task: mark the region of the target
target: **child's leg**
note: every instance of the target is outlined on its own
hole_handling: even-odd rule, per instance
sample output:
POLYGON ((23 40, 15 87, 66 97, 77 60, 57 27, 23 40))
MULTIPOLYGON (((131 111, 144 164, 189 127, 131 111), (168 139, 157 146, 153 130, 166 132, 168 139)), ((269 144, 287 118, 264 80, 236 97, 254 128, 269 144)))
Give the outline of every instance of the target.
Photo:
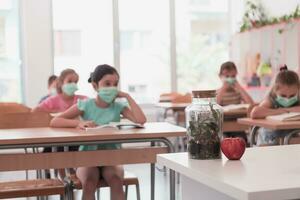
POLYGON ((279 145, 279 138, 283 138, 293 130, 273 130, 264 128, 260 128, 259 131, 257 141, 257 145, 260 146, 266 146, 275 145, 279 145))
POLYGON ((97 184, 99 180, 99 168, 97 167, 80 167, 82 168, 78 168, 76 172, 77 177, 80 179, 82 186, 82 199, 85 200, 95 200, 95 193, 97 188, 97 184))
POLYGON ((111 191, 111 200, 124 200, 125 198, 123 188, 123 186, 124 170, 122 166, 106 166, 102 168, 102 176, 107 183, 110 187, 111 191))

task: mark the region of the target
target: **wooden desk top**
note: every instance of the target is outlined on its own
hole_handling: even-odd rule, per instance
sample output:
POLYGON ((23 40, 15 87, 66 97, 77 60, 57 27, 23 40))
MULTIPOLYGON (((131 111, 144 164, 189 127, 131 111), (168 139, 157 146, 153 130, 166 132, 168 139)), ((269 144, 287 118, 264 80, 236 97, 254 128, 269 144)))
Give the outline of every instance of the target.
POLYGON ((189 159, 187 153, 175 153, 158 155, 157 161, 160 164, 176 171, 196 181, 239 200, 268 200, 291 199, 299 199, 300 181, 300 172, 299 174, 300 164, 299 160, 300 158, 300 145, 287 145, 285 146, 277 146, 258 148, 247 148, 244 155, 239 161, 230 161, 225 158, 214 160, 197 160, 189 159))
POLYGON ((238 123, 245 125, 252 126, 257 126, 272 129, 282 130, 293 129, 300 129, 300 122, 298 121, 283 122, 270 120, 262 119, 261 119, 242 118, 238 119, 238 123))
POLYGON ((167 102, 164 102, 156 104, 156 107, 167 109, 180 109, 184 110, 187 106, 191 105, 191 103, 175 103, 167 102))
POLYGON ((12 129, 0 129, 0 145, 11 145, 34 144, 47 144, 51 143, 72 142, 98 141, 102 140, 133 139, 154 138, 158 138, 185 136, 186 134, 186 129, 178 126, 163 122, 155 122, 153 123, 146 123, 145 128, 139 129, 126 128, 121 130, 115 129, 110 129, 94 130, 90 131, 80 130, 72 128, 34 128, 12 129))
MULTIPOLYGON (((164 103, 160 103, 156 104, 156 107, 167 109, 180 110, 184 111, 184 109, 188 106, 192 104, 190 103, 173 103, 168 102, 164 103)), ((227 117, 231 118, 246 117, 247 115, 247 110, 245 109, 241 109, 239 110, 225 111, 224 114, 225 119, 227 117)))

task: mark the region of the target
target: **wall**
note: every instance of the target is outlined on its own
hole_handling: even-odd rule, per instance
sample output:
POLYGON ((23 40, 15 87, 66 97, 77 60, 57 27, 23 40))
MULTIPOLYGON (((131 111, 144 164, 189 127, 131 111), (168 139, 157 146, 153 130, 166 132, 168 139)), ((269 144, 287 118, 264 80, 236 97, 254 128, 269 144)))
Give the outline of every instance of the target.
POLYGON ((21 29, 22 33, 21 35, 22 57, 23 61, 22 65, 23 69, 23 88, 24 94, 25 104, 31 107, 36 105, 41 97, 47 93, 47 79, 53 72, 52 33, 52 17, 51 4, 51 0, 27 0, 25 1, 20 1, 20 9, 21 29))
POLYGON ((262 4, 267 11, 268 15, 271 16, 276 16, 276 17, 284 15, 290 13, 295 10, 296 7, 299 3, 300 5, 300 0, 261 0, 262 4))

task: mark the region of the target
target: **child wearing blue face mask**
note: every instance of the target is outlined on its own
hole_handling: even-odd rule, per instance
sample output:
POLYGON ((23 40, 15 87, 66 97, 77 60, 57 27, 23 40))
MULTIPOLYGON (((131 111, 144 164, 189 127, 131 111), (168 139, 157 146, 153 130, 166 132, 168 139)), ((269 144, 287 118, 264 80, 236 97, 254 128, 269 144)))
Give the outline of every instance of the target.
MULTIPOLYGON (((145 123, 146 119, 144 114, 140 107, 136 103, 129 94, 119 91, 117 88, 119 80, 119 75, 115 68, 108 65, 98 65, 88 80, 92 85, 97 94, 95 98, 82 101, 79 102, 68 110, 53 119, 50 124, 53 127, 71 127, 83 129, 100 125, 107 124, 110 122, 119 122, 121 113, 126 118, 136 123, 145 123), (116 98, 126 98, 129 105, 115 101, 116 98), (80 115, 84 121, 76 119, 80 115)), ((95 199, 95 193, 100 176, 103 177, 110 187, 111 189, 111 199, 118 200, 122 200, 125 198, 122 186, 123 172, 123 166, 105 166, 103 167, 82 167, 78 168, 76 173, 82 184, 83 188, 83 194, 82 199, 95 199)), ((81 146, 79 150, 114 149, 121 148, 120 145, 114 144, 104 144, 106 145, 90 146, 81 146)))
MULTIPOLYGON (((288 70, 286 66, 280 68, 280 72, 276 75, 275 81, 270 93, 258 106, 254 107, 251 113, 251 117, 257 119, 264 118, 270 115, 274 115, 286 113, 291 112, 300 112, 299 89, 300 87, 299 82, 299 78, 296 72, 289 70, 288 70)), ((291 130, 283 131, 273 130, 262 128, 259 131, 257 144, 261 146, 268 145, 278 145, 278 137, 283 137, 292 131, 291 130)))

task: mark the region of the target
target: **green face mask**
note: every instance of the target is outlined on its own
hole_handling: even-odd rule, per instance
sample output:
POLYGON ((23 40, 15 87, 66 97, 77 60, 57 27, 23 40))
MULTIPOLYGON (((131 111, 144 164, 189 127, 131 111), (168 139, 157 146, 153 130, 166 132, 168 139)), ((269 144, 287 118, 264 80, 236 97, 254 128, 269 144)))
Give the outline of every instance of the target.
POLYGON ((62 89, 63 93, 64 93, 69 96, 73 96, 78 89, 77 84, 75 83, 66 83, 68 84, 64 84, 62 87, 62 89))
POLYGON ((109 104, 112 103, 117 96, 118 95, 118 91, 117 87, 103 87, 105 88, 100 88, 98 91, 98 96, 105 102, 109 104))
POLYGON ((224 79, 226 83, 227 82, 229 85, 233 85, 236 81, 236 78, 230 77, 228 77, 224 79))
POLYGON ((279 95, 277 95, 276 100, 276 102, 280 105, 284 107, 289 107, 293 105, 297 102, 298 102, 298 95, 296 95, 290 98, 286 98, 279 95))

